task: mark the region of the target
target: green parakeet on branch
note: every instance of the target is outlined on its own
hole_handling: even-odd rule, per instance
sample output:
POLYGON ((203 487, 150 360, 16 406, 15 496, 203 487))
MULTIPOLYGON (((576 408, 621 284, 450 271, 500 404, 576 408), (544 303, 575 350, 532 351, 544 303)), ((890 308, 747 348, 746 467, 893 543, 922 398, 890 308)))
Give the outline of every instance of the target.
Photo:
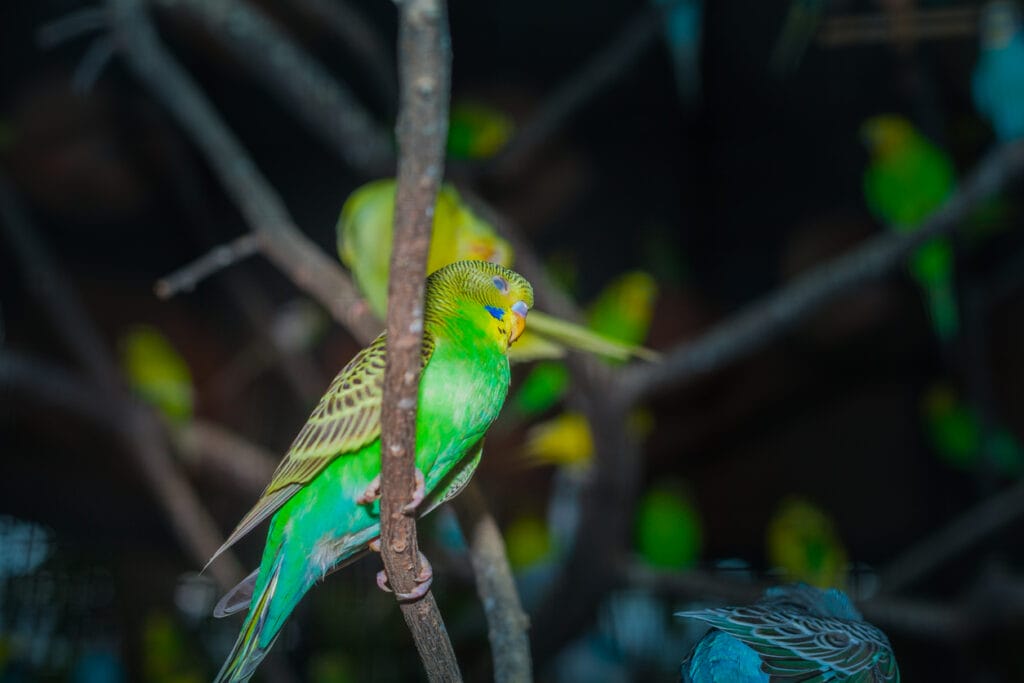
MULTIPOLYGON (((945 202, 955 188, 955 169, 949 156, 921 134, 908 120, 896 115, 881 115, 870 118, 862 125, 861 132, 871 158, 863 179, 866 203, 877 218, 897 232, 908 232, 916 229, 945 202)), ((954 258, 951 240, 941 237, 925 242, 910 258, 910 272, 925 295, 933 328, 941 341, 948 342, 956 335, 959 321, 954 279, 954 258)))
MULTIPOLYGON (((250 609, 236 643, 216 680, 224 683, 248 680, 275 640, 288 616, 310 586, 363 553, 380 534, 379 495, 381 461, 380 422, 386 340, 383 334, 354 357, 336 377, 291 446, 260 499, 225 542, 218 555, 267 518, 271 519, 260 568, 222 599, 215 613, 219 616, 250 609)), ((533 303, 532 287, 520 274, 484 261, 461 261, 445 266, 428 277, 426 285, 421 377, 416 432, 417 494, 407 514, 424 514, 456 494, 465 485, 479 461, 484 434, 496 417, 506 397, 510 378, 508 349, 524 330, 526 316, 533 303)), ((430 584, 429 566, 425 561, 418 591, 399 599, 416 599, 430 584)), ((384 588, 386 577, 378 574, 378 583, 384 588)))
MULTIPOLYGON (((392 178, 367 183, 352 193, 344 204, 336 229, 339 257, 352 275, 374 313, 383 318, 386 309, 388 274, 391 250, 396 182, 392 178)), ((456 260, 477 259, 512 267, 513 251, 506 241, 496 234, 492 226, 478 217, 466 206, 453 186, 445 183, 440 190, 435 208, 432 239, 427 268, 428 274, 456 260)), ((517 344, 512 356, 513 362, 565 356, 566 346, 611 358, 625 360, 633 356, 651 359, 656 355, 644 349, 603 337, 583 327, 534 311, 531 317, 531 331, 517 344)))

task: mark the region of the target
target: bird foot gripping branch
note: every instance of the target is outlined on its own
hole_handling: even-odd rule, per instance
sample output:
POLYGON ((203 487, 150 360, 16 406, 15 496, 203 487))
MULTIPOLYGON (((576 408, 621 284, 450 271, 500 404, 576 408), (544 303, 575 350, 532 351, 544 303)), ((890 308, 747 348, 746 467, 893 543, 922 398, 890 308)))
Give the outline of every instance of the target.
MULTIPOLYGON (((415 487, 412 499, 402 509, 403 514, 410 516, 415 515, 425 496, 425 478, 422 472, 417 468, 415 471, 415 487)), ((377 500, 381 497, 381 482, 380 475, 376 475, 365 490, 356 500, 357 504, 364 505, 370 504, 377 500)))
MULTIPOLYGON (((423 553, 419 551, 419 559, 420 573, 413 579, 417 584, 416 588, 408 592, 395 592, 389 584, 386 568, 379 571, 376 576, 377 585, 384 592, 394 592, 398 602, 413 602, 424 597, 430 589, 433 578, 432 566, 423 553)), ((368 548, 375 552, 381 552, 381 541, 378 537, 369 543, 368 548)))

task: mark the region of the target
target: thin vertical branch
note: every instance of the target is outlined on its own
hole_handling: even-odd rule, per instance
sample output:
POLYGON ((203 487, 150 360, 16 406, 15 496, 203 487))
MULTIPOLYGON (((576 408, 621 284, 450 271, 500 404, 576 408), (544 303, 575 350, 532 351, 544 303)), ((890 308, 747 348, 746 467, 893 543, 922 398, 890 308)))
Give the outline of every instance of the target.
MULTIPOLYGON (((415 486, 416 413, 421 364, 425 278, 434 207, 443 171, 443 153, 447 130, 450 69, 450 50, 444 0, 406 0, 399 5, 399 112, 397 128, 399 158, 392 254, 390 268, 387 325, 387 353, 381 421, 382 483, 381 517, 382 557, 395 593, 411 593, 417 586, 416 579, 421 570, 414 517, 402 511, 411 499, 415 486)), ((453 650, 432 593, 422 599, 400 605, 431 681, 461 681, 453 650)))

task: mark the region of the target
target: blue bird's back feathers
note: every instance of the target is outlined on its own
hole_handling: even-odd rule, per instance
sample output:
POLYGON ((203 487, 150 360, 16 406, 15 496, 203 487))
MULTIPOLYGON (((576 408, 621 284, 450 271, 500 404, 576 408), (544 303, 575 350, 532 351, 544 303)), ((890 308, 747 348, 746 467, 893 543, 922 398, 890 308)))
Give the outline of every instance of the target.
POLYGON ((719 683, 724 680, 739 683, 772 683, 790 681, 809 683, 847 682, 852 683, 900 683, 900 674, 891 646, 883 632, 862 619, 845 594, 836 589, 822 590, 802 584, 770 588, 763 599, 751 606, 704 609, 678 613, 677 616, 699 619, 713 628, 697 645, 683 665, 683 683, 719 683))

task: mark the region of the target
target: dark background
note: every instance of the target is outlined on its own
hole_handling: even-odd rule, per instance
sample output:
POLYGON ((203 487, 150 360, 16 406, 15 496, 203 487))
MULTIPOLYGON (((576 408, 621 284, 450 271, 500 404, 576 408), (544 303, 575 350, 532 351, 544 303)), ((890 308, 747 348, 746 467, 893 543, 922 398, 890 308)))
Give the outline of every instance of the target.
MULTIPOLYGON (((660 286, 649 346, 665 350, 702 332, 799 274, 883 230, 864 206, 860 182, 868 159, 856 132, 863 119, 880 112, 901 112, 950 153, 964 176, 995 142, 970 100, 970 75, 977 53, 976 36, 922 42, 908 52, 886 43, 839 48, 811 45, 793 74, 770 74, 767 59, 787 11, 787 3, 722 1, 705 4, 700 100, 685 106, 676 93, 670 57, 661 39, 571 116, 518 173, 481 183, 480 192, 521 225, 542 255, 570 256, 578 273, 576 296, 585 303, 614 275, 634 267, 650 270, 660 286)), ((851 559, 871 574, 913 543, 1013 482, 988 473, 954 468, 938 458, 922 429, 921 396, 934 381, 946 380, 968 397, 977 385, 992 388, 977 400, 989 418, 1018 435, 1024 430, 1022 284, 1019 186, 1010 187, 1005 229, 980 243, 958 243, 957 281, 965 301, 963 336, 949 349, 939 349, 911 279, 898 271, 817 312, 782 339, 652 403, 656 426, 643 450, 645 483, 681 477, 691 488, 704 525, 700 567, 737 557, 765 577, 764 524, 786 495, 804 495, 832 515, 851 559)), ((299 293, 274 267, 258 256, 167 302, 152 295, 153 281, 247 228, 189 138, 115 56, 88 93, 74 94, 68 83, 93 34, 44 51, 34 40, 39 26, 83 6, 49 1, 0 3, 0 119, 10 136, 0 147, 0 170, 113 350, 129 325, 148 322, 163 331, 187 360, 197 386, 197 413, 281 454, 310 409, 274 368, 229 398, 210 391, 221 371, 254 340, 254 323, 240 312, 230 287, 240 288, 265 318, 299 293)), ((163 656, 181 664, 180 680, 206 680, 216 670, 238 624, 191 619, 175 606, 175 589, 195 567, 109 431, 63 408, 0 387, 0 520, 31 522, 50 553, 39 570, 6 577, 0 600, 0 681, 73 679, 89 652, 131 680, 171 680, 153 660, 163 656)), ((449 7, 454 58, 452 97, 473 96, 503 107, 521 124, 647 6, 628 2, 456 2, 449 7)), ((334 156, 196 22, 172 9, 156 13, 162 36, 245 145, 307 235, 333 255, 336 216, 347 194, 367 179, 334 156)), ((418 674, 411 643, 389 598, 371 591, 374 559, 333 577, 303 602, 277 648, 301 680, 405 680, 418 674)), ((922 627, 887 628, 906 680, 1024 681, 1021 619, 980 610, 971 636, 938 638, 922 627)), ((32 271, 5 244, 0 252, 0 307, 4 348, 75 371, 74 362, 25 284, 32 271)), ((956 606, 990 571, 1021 571, 1020 520, 986 536, 905 592, 914 598, 956 606)), ((524 469, 514 457, 520 433, 504 433, 476 475, 502 524, 525 510, 545 510, 552 468, 524 469)), ((289 3, 264 0, 257 4, 348 84, 382 122, 395 110, 330 31, 289 3)), ((437 593, 468 680, 489 677, 483 622, 465 573, 442 571, 437 593)), ((225 532, 248 507, 252 497, 185 465, 204 502, 225 532)), ((325 383, 359 347, 334 324, 304 356, 325 383)), ((635 671, 610 680, 672 680, 672 671, 630 661, 612 641, 604 671, 635 671)), ((357 6, 392 47, 396 8, 384 1, 357 6)), ((881 11, 871 1, 832 4, 829 13, 881 11)), ((0 537, 0 557, 22 557, 15 535, 0 537)), ((680 597, 660 596, 665 616, 686 603, 680 597)), ((243 561, 256 562, 258 541, 240 546, 243 561)), ((546 667, 552 681, 566 669, 546 667)))

